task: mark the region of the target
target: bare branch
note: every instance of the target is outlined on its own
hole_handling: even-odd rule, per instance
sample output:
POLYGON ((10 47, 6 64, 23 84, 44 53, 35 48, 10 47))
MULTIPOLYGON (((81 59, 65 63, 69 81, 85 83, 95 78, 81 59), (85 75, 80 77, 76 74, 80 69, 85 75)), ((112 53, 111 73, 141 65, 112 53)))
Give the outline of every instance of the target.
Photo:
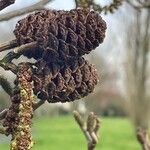
MULTIPOLYGON (((24 51, 30 50, 37 47, 37 42, 30 42, 32 43, 28 43, 15 48, 13 52, 12 51, 7 54, 1 61, 0 59, 0 66, 6 70, 10 70, 14 73, 16 74, 17 70, 17 66, 14 64, 12 62, 13 59, 16 59, 20 57, 24 51)), ((6 45, 1 47, 0 46, 0 50, 4 50, 2 51, 7 50, 4 48, 10 48, 15 47, 14 43, 16 43, 12 41, 10 42, 9 42, 3 45, 6 45), (13 44, 10 44, 11 43, 13 44)))
POLYGON ((8 109, 4 109, 1 113, 0 111, 0 120, 3 120, 5 117, 8 111, 8 109))
POLYGON ((137 138, 140 143, 142 146, 143 150, 150 150, 150 142, 148 134, 148 131, 141 129, 143 128, 138 128, 136 132, 137 134, 137 138))
POLYGON ((78 112, 76 111, 74 111, 74 117, 79 126, 86 138, 88 145, 87 143, 88 147, 88 150, 94 150, 98 142, 98 131, 100 127, 100 121, 97 116, 95 116, 93 112, 90 113, 86 122, 87 123, 86 127, 87 125, 87 128, 85 127, 84 122, 82 118, 78 112))
POLYGON ((0 134, 5 134, 6 136, 6 132, 4 128, 0 128, 0 134))
POLYGON ((14 58, 18 58, 19 56, 20 55, 13 52, 9 52, 1 61, 0 59, 0 67, 1 67, 5 70, 9 70, 13 72, 15 75, 17 72, 17 66, 16 65, 12 63, 12 61, 14 58))
MULTIPOLYGON (((140 3, 139 5, 134 3, 134 2, 129 0, 125 0, 129 5, 135 9, 139 10, 143 8, 150 9, 150 3, 140 3)), ((139 2, 139 1, 138 0, 138 2, 139 2)))
POLYGON ((78 123, 81 128, 84 128, 84 121, 82 119, 80 114, 76 111, 73 112, 74 116, 74 117, 77 123, 78 123))
POLYGON ((94 114, 92 111, 88 116, 87 123, 87 130, 88 132, 92 132, 94 129, 94 125, 95 121, 94 114))
POLYGON ((11 96, 12 94, 12 88, 10 84, 6 78, 4 76, 0 75, 0 84, 6 93, 11 96))
POLYGON ((85 125, 84 127, 84 122, 80 114, 76 111, 73 112, 75 120, 78 124, 83 133, 86 138, 88 142, 88 143, 92 142, 92 140, 89 133, 87 131, 85 125))
POLYGON ((18 45, 16 40, 12 40, 10 41, 9 41, 5 43, 0 44, 0 52, 11 49, 17 46, 18 45))
POLYGON ((39 108, 39 107, 45 103, 45 100, 39 100, 39 101, 33 104, 33 109, 34 111, 39 108))
POLYGON ((78 0, 73 1, 75 2, 75 6, 77 9, 78 5, 78 0))
POLYGON ((97 136, 97 138, 98 136, 99 138, 98 133, 100 126, 101 121, 100 120, 97 116, 96 119, 96 124, 94 130, 94 131, 97 136))
POLYGON ((30 50, 37 47, 37 42, 30 42, 32 43, 28 43, 15 48, 14 51, 14 53, 18 54, 22 54, 24 52, 28 50, 30 50))
POLYGON ((15 0, 0 0, 0 11, 9 6, 15 3, 15 0))
POLYGON ((0 52, 5 51, 10 49, 15 48, 14 51, 14 53, 21 53, 27 50, 35 48, 37 44, 37 42, 33 42, 18 46, 17 41, 15 40, 10 41, 5 43, 0 44, 0 52))
POLYGON ((0 15, 0 21, 6 21, 12 18, 26 14, 32 12, 36 10, 40 10, 43 9, 46 4, 52 1, 53 0, 42 0, 37 3, 27 7, 16 10, 3 14, 0 15))

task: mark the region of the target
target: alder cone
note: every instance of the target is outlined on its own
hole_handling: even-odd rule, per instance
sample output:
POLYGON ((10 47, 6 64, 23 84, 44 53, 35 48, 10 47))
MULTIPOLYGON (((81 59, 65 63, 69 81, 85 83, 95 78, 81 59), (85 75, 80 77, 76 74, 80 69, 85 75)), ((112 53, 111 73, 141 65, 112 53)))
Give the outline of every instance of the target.
POLYGON ((33 77, 34 85, 34 94, 39 98, 44 100, 48 100, 51 103, 60 102, 65 103, 63 102, 68 102, 76 100, 86 96, 94 90, 94 88, 98 81, 98 78, 97 73, 95 67, 91 64, 87 63, 89 62, 83 59, 85 58, 79 58, 78 60, 74 60, 71 64, 61 64, 53 63, 47 64, 44 62, 39 61, 36 65, 37 69, 34 69, 33 77))
POLYGON ((25 57, 37 59, 42 58, 48 62, 52 62, 61 60, 65 60, 79 57, 85 54, 88 54, 102 43, 105 37, 106 25, 105 21, 101 17, 98 13, 94 11, 90 11, 89 9, 75 9, 68 11, 42 10, 33 14, 28 15, 27 17, 23 19, 18 22, 14 31, 17 41, 19 45, 29 43, 34 41, 38 41, 37 42, 38 47, 31 51, 24 52, 25 57))

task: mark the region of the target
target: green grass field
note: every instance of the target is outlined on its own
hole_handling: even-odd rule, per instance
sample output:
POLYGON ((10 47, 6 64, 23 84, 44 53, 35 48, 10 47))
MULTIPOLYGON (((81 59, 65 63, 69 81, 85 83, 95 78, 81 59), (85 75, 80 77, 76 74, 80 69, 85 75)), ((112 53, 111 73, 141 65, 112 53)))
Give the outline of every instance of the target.
MULTIPOLYGON (((62 117, 34 119, 33 130, 33 136, 36 143, 33 149, 34 150, 86 150, 86 142, 84 137, 80 131, 80 130, 77 124, 75 123, 73 118, 68 116, 69 117, 64 117, 60 116, 62 117)), ((130 123, 127 119, 115 118, 103 118, 102 121, 102 126, 100 130, 100 140, 96 150, 140 150, 140 147, 136 140, 134 136, 134 131, 130 123)), ((8 139, 5 138, 5 136, 0 136, 0 150, 9 150, 9 143, 8 139)))

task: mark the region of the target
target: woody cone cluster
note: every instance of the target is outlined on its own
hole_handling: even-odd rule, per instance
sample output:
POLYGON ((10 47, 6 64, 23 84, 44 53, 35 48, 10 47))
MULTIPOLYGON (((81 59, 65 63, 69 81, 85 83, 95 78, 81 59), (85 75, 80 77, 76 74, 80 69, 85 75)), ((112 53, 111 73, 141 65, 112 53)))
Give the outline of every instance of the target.
POLYGON ((34 91, 38 98, 47 100, 51 103, 60 102, 65 103, 63 102, 68 102, 76 100, 88 95, 88 94, 92 92, 97 82, 98 77, 97 76, 96 70, 92 64, 91 64, 83 58, 79 58, 78 60, 72 60, 74 61, 70 64, 64 64, 60 65, 55 63, 47 64, 41 61, 36 64, 37 68, 35 69, 34 70, 33 81, 34 79, 34 91))
POLYGON ((102 43, 105 37, 106 25, 105 21, 102 18, 97 12, 87 9, 83 9, 74 9, 69 11, 43 10, 29 15, 23 19, 18 22, 14 31, 17 41, 19 45, 28 43, 33 42, 37 42, 36 48, 27 51, 22 54, 29 58, 33 58, 38 61, 35 63, 36 69, 34 69, 33 77, 34 83, 34 93, 38 98, 43 99, 47 99, 50 103, 60 102, 64 102, 73 101, 81 98, 87 95, 92 92, 98 80, 96 70, 93 65, 92 65, 82 57, 84 54, 88 54, 102 43))

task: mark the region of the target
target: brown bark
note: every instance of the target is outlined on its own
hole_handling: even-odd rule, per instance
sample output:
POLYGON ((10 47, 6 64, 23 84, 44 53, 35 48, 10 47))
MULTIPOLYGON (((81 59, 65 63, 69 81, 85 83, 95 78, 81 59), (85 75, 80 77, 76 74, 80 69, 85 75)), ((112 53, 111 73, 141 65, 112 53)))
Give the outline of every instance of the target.
POLYGON ((15 3, 15 0, 0 0, 0 11, 9 6, 15 3))
POLYGON ((141 128, 138 128, 136 133, 137 135, 137 139, 141 145, 143 150, 150 150, 150 142, 149 138, 148 131, 141 128))
POLYGON ((130 35, 128 35, 128 41, 127 45, 129 46, 127 51, 128 55, 128 73, 127 71, 128 77, 128 90, 129 98, 131 102, 132 111, 131 112, 135 126, 135 128, 139 128, 136 132, 137 138, 143 149, 144 150, 150 150, 150 143, 148 134, 149 124, 148 126, 149 114, 149 103, 147 99, 147 92, 146 94, 147 88, 146 84, 147 82, 147 78, 148 62, 148 58, 147 56, 149 51, 150 45, 149 40, 150 34, 149 36, 150 22, 150 10, 146 10, 145 19, 144 17, 145 22, 143 24, 143 12, 136 9, 136 20, 135 24, 132 24, 131 26, 130 35), (134 35, 132 38, 131 36, 133 30, 134 31, 134 35))
MULTIPOLYGON (((20 16, 25 14, 28 13, 32 12, 36 10, 40 10, 44 8, 45 5, 52 1, 53 0, 43 0, 39 1, 39 2, 34 4, 30 6, 29 6, 16 10, 3 14, 0 15, 0 21, 6 21, 12 18, 20 16)), ((8 0, 4 0, 6 1, 8 0)))

